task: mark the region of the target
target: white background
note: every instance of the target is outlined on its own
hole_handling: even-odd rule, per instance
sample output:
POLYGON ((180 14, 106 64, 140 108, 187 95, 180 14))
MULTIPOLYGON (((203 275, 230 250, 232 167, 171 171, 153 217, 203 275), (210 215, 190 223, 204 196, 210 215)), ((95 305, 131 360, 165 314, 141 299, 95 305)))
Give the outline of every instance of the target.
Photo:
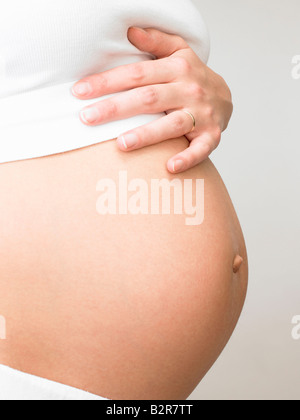
POLYGON ((209 66, 222 75, 230 86, 234 97, 235 112, 228 131, 224 134, 221 146, 213 155, 212 159, 223 177, 235 205, 246 238, 250 267, 249 292, 243 314, 231 341, 215 365, 190 398, 199 399, 300 399, 300 341, 292 338, 292 317, 300 314, 300 190, 300 79, 292 78, 292 58, 300 53, 300 0, 194 0, 209 26, 212 48, 209 66))

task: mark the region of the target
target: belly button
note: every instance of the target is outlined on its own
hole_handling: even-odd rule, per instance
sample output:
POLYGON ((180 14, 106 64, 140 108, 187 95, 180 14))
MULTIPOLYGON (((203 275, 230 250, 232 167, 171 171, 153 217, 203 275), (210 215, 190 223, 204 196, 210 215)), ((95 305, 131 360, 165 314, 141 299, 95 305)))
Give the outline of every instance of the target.
POLYGON ((244 260, 243 259, 240 255, 237 255, 234 260, 233 265, 233 271, 236 275, 240 269, 241 265, 242 265, 244 260))

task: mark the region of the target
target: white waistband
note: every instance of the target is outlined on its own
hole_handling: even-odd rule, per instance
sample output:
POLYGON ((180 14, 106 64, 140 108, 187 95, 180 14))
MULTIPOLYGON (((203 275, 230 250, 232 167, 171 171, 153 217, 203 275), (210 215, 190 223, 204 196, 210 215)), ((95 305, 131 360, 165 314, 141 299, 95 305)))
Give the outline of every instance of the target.
POLYGON ((108 95, 99 99, 87 100, 79 100, 72 95, 71 90, 76 81, 42 88, 0 99, 0 163, 33 158, 50 155, 81 148, 90 145, 113 139, 127 131, 155 120, 165 114, 142 115, 93 127, 86 126, 79 119, 79 111, 86 106, 114 95, 108 95))
POLYGON ((16 400, 73 400, 108 400, 106 399, 75 388, 38 377, 18 371, 2 365, 0 365, 0 400, 16 400))

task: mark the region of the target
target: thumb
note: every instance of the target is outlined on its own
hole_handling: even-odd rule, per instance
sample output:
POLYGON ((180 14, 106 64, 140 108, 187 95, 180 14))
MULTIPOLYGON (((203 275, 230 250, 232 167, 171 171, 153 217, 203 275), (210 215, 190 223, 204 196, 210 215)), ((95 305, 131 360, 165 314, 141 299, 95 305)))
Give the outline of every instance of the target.
POLYGON ((131 43, 141 51, 150 53, 158 58, 169 57, 177 51, 182 49, 189 48, 188 44, 180 36, 168 34, 155 29, 148 28, 144 29, 135 27, 131 27, 128 31, 128 38, 131 43))

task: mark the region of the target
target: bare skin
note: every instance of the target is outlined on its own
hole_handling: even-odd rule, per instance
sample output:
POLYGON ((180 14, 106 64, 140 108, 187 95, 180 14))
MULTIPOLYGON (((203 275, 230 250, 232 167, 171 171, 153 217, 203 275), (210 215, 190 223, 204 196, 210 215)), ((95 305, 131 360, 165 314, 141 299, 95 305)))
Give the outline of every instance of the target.
POLYGON ((187 139, 179 138, 126 154, 118 150, 116 143, 112 141, 52 157, 0 165, 1 216, 0 221, 0 312, 7 320, 7 340, 0 341, 0 363, 28 373, 50 379, 112 399, 184 399, 189 396, 216 360, 231 336, 239 317, 246 295, 248 271, 246 250, 241 229, 229 196, 217 171, 209 160, 183 174, 171 175, 164 166, 167 159, 187 146, 187 139), (97 182, 103 178, 117 179, 120 170, 128 170, 129 177, 149 181, 153 178, 205 179, 205 220, 201 226, 185 226, 185 215, 101 216, 96 212, 97 182))

